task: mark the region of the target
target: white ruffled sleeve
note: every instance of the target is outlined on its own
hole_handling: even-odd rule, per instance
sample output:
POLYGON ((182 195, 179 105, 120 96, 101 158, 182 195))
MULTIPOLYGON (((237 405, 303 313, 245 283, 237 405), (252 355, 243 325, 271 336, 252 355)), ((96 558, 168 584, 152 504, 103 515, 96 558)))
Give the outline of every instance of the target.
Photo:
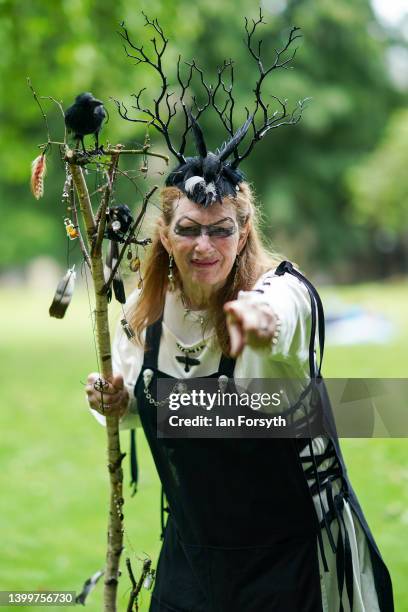
POLYGON ((311 313, 310 299, 307 289, 299 279, 287 273, 281 276, 275 275, 274 271, 269 271, 260 277, 252 290, 239 292, 238 301, 244 300, 249 304, 264 304, 271 308, 272 312, 278 316, 280 321, 280 329, 275 343, 271 343, 269 354, 269 360, 277 362, 290 362, 305 369, 305 363, 308 362, 309 352, 311 313))

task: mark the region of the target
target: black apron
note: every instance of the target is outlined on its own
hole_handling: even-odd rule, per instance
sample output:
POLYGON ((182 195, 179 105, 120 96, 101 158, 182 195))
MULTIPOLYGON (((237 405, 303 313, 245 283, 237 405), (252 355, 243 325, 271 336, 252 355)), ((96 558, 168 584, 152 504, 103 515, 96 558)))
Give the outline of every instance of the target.
MULTIPOLYGON (((161 319, 147 328, 144 361, 135 388, 139 414, 169 506, 169 514, 158 564, 150 611, 203 612, 322 612, 322 604, 317 546, 319 542, 324 561, 321 529, 326 528, 330 536, 330 525, 333 520, 341 521, 341 501, 347 497, 357 512, 369 539, 377 590, 382 587, 384 602, 381 612, 392 612, 392 596, 388 573, 382 561, 348 481, 334 429, 334 440, 326 450, 338 459, 328 480, 341 477, 344 484, 342 491, 331 500, 329 511, 319 525, 312 497, 327 485, 327 478, 318 477, 318 465, 309 440, 281 439, 175 439, 157 438, 157 414, 154 402, 157 378, 171 378, 157 367, 161 333, 161 319), (313 462, 312 469, 305 472, 298 453, 309 442, 313 462), (144 375, 148 369, 153 375, 149 383, 145 384, 144 375)), ((330 539, 338 561, 339 590, 345 585, 352 605, 352 565, 347 533, 340 529, 337 544, 330 539)), ((312 331, 310 363, 312 384, 320 374, 315 372, 314 340, 316 333, 315 295, 308 287, 312 304, 312 331)), ((218 370, 211 378, 223 375, 232 380, 235 361, 222 355, 218 370)), ((288 262, 283 262, 275 273, 296 272, 288 262)), ((319 311, 319 339, 324 341, 319 311)), ((327 401, 320 386, 319 397, 327 401)), ((333 427, 329 413, 328 432, 333 427)))

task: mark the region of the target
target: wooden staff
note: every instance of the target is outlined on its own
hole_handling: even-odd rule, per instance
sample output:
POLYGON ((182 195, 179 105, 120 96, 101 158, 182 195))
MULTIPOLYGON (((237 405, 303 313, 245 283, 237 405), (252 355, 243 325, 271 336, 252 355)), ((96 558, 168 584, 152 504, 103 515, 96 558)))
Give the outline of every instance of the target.
MULTIPOLYGON (((108 303, 106 293, 102 291, 105 284, 103 259, 102 254, 102 241, 98 231, 98 225, 95 219, 87 186, 81 166, 77 163, 74 151, 67 149, 65 158, 69 165, 74 185, 77 193, 80 209, 86 230, 95 300, 96 336, 97 350, 103 381, 112 378, 111 344, 108 317, 108 303)), ((106 415, 106 421, 108 470, 110 485, 110 498, 108 524, 106 563, 104 575, 104 612, 116 612, 116 604, 120 557, 123 549, 123 472, 121 466, 125 453, 121 453, 119 433, 119 417, 106 415)), ((105 210, 111 193, 120 151, 118 148, 117 155, 112 156, 108 172, 108 181, 102 201, 105 210)), ((104 221, 104 214, 99 219, 99 225, 104 221)))

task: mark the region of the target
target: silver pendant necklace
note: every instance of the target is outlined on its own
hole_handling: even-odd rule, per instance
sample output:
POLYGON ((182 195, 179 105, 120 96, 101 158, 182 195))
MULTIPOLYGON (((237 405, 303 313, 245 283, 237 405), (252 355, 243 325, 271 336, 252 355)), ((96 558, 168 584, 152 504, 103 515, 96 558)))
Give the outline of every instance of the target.
POLYGON ((181 290, 180 295, 182 304, 184 311, 184 318, 188 317, 196 322, 200 324, 202 336, 204 337, 204 330, 207 323, 207 316, 203 315, 196 312, 187 306, 186 297, 181 290))
POLYGON ((197 313, 187 306, 187 301, 182 291, 180 293, 180 297, 184 312, 184 319, 188 318, 194 322, 199 323, 201 330, 202 340, 190 346, 186 346, 177 341, 176 342, 177 349, 182 353, 181 357, 176 355, 176 360, 184 365, 185 372, 189 372, 191 367, 201 364, 199 359, 197 359, 207 344, 207 340, 204 339, 204 331, 207 321, 207 316, 197 313))

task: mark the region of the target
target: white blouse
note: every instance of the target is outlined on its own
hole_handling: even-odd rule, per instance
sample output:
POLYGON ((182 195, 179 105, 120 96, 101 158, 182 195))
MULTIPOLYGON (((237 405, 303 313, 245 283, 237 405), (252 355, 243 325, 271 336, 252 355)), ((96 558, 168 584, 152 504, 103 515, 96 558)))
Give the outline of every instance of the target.
MULTIPOLYGON (((278 277, 272 270, 260 276, 252 290, 239 292, 238 300, 247 302, 249 308, 253 304, 267 304, 280 319, 281 325, 276 344, 272 344, 267 348, 257 349, 246 346, 236 360, 234 379, 270 378, 289 379, 298 383, 293 386, 293 397, 287 397, 288 402, 295 400, 308 381, 309 375, 309 366, 308 357, 310 333, 310 300, 308 292, 303 283, 289 273, 278 277)), ((180 292, 166 293, 158 366, 159 370, 176 378, 204 377, 218 370, 221 352, 214 342, 214 329, 209 323, 203 328, 200 322, 200 316, 205 316, 205 311, 190 311, 187 315, 181 301, 180 292), (176 360, 175 356, 182 354, 176 343, 188 348, 203 342, 207 341, 205 346, 198 356, 200 363, 185 373, 184 364, 176 360)), ((134 392, 134 387, 142 366, 144 353, 143 348, 127 338, 121 326, 118 324, 112 347, 113 370, 115 374, 121 374, 130 397, 128 412, 121 418, 120 429, 129 429, 138 425, 137 408, 134 392)), ((125 307, 125 312, 129 313, 137 301, 139 293, 136 289, 130 296, 125 307)), ((105 425, 105 417, 94 411, 90 411, 102 425, 105 425)), ((286 407, 280 404, 281 410, 286 407)))

